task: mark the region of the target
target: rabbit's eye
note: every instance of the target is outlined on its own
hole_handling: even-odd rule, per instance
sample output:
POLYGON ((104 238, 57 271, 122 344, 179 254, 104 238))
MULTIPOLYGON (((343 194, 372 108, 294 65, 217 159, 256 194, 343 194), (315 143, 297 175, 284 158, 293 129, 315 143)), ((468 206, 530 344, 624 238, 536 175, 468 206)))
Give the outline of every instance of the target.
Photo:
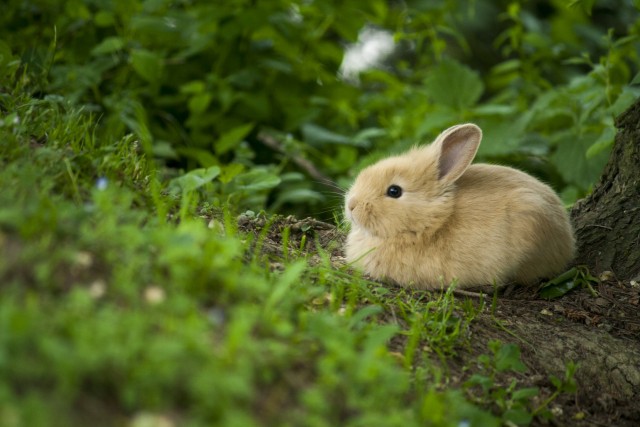
POLYGON ((394 198, 398 198, 402 196, 402 189, 400 186, 396 185, 393 185, 389 186, 386 193, 388 197, 394 198))

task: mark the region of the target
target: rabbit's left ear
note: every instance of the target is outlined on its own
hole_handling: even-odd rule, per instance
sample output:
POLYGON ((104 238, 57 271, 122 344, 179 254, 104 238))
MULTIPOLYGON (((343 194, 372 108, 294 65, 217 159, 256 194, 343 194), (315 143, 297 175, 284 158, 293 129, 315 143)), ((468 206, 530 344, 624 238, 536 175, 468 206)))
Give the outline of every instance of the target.
POLYGON ((434 143, 439 151, 438 164, 439 173, 438 178, 448 182, 453 182, 459 178, 465 171, 471 163, 477 152, 482 136, 482 132, 480 128, 473 124, 464 124, 454 126, 446 130, 438 137, 434 143))

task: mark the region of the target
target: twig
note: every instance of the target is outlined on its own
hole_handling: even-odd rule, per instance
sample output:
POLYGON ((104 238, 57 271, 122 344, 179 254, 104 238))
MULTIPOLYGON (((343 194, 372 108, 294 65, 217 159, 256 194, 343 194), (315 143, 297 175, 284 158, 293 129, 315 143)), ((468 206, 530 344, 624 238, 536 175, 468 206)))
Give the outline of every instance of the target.
POLYGON ((586 226, 592 227, 596 227, 606 229, 610 231, 613 229, 610 227, 597 224, 587 224, 586 226))
POLYGON ((300 155, 287 153, 280 142, 272 135, 262 130, 257 134, 257 139, 266 146, 280 153, 290 156, 292 161, 299 167, 309 174, 312 178, 327 186, 333 187, 334 185, 333 181, 327 176, 322 173, 314 164, 300 155))

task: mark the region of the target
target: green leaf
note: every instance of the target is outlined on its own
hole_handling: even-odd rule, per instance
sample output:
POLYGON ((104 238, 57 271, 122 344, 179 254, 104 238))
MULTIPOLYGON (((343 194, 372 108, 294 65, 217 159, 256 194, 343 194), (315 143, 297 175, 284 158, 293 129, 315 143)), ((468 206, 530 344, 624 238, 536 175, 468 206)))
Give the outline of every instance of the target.
POLYGON ((97 27, 106 27, 114 25, 116 23, 116 19, 113 13, 108 11, 103 10, 97 12, 94 16, 94 21, 97 27))
POLYGON ((304 203, 317 202, 321 202, 325 200, 325 196, 318 192, 310 189, 300 188, 289 189, 281 192, 271 208, 277 210, 281 206, 286 203, 299 204, 304 203))
POLYGON ((563 384, 562 380, 554 375, 550 375, 549 378, 550 381, 555 388, 559 390, 561 389, 563 384))
POLYGON ((539 293, 540 297, 550 299, 554 299, 564 295, 571 290, 578 286, 576 279, 578 275, 578 270, 574 267, 548 282, 541 287, 539 293))
POLYGON ((179 187, 184 192, 190 192, 210 182, 220 174, 220 169, 217 165, 212 167, 195 169, 180 177, 171 180, 170 187, 179 187))
POLYGON ((555 153, 551 156, 551 160, 556 166, 561 175, 567 182, 575 184, 583 189, 587 189, 600 175, 609 157, 609 153, 606 149, 597 153, 588 159, 585 153, 596 141, 596 135, 592 134, 578 134, 568 131, 557 135, 558 145, 555 153))
POLYGON ((232 163, 222 167, 221 173, 219 179, 224 185, 230 182, 239 174, 244 170, 244 165, 237 163, 232 163))
POLYGON ((182 156, 192 159, 198 162, 199 165, 203 167, 208 167, 217 165, 219 161, 213 154, 210 150, 207 150, 199 148, 181 147, 176 148, 176 152, 182 156))
POLYGON ((95 56, 107 54, 115 52, 120 50, 125 46, 125 41, 120 37, 106 37, 101 43, 96 46, 91 50, 91 54, 95 56))
POLYGON ((556 285, 544 288, 539 292, 540 298, 551 299, 559 298, 578 286, 578 282, 572 280, 556 285))
POLYGON ((291 290, 291 288, 295 283, 300 282, 300 279, 308 264, 303 260, 299 260, 287 267, 287 268, 281 275, 277 281, 270 294, 264 303, 264 308, 267 312, 271 310, 279 304, 291 290))
POLYGON ((369 318, 375 316, 383 311, 381 307, 376 305, 368 305, 352 314, 351 318, 349 320, 350 327, 356 327, 359 323, 364 322, 369 318))
POLYGON ((524 408, 512 408, 505 411, 503 415, 503 419, 516 425, 525 426, 530 424, 533 418, 532 414, 524 408))
POLYGON ((599 138, 589 147, 586 153, 587 160, 588 159, 592 158, 598 154, 609 148, 613 145, 615 135, 615 131, 614 127, 605 127, 599 138))
POLYGON ((303 139, 310 144, 319 146, 327 144, 339 144, 365 147, 369 145, 369 144, 367 139, 355 139, 331 131, 323 127, 311 123, 307 123, 302 126, 303 139))
POLYGON ((180 93, 187 94, 198 94, 205 91, 206 87, 205 83, 200 80, 195 80, 184 84, 180 86, 180 93))
POLYGON ((254 127, 254 123, 249 123, 231 129, 222 134, 214 143, 214 147, 217 154, 223 154, 227 152, 233 148, 247 136, 251 132, 254 127))
POLYGON ((529 388, 525 388, 517 390, 512 394, 512 399, 514 400, 527 399, 537 396, 539 393, 539 389, 536 387, 531 387, 529 388))
POLYGON ((135 49, 131 51, 130 60, 135 72, 142 78, 150 83, 158 83, 162 75, 164 65, 164 61, 162 57, 155 53, 144 49, 135 49))
POLYGON ((473 109, 474 115, 481 116, 502 116, 511 115, 517 112, 516 107, 512 105, 490 104, 484 104, 473 109))
POLYGON ((520 358, 520 350, 518 346, 513 344, 505 344, 500 347, 495 356, 495 367, 498 372, 503 372, 508 370, 512 370, 518 372, 522 372, 526 371, 526 366, 522 362, 520 358))
POLYGON ((481 386, 484 390, 488 390, 493 386, 493 382, 489 377, 479 374, 474 374, 466 381, 465 385, 469 386, 473 386, 476 385, 481 386))
POLYGON ((237 185, 238 189, 253 192, 261 191, 271 189, 280 184, 281 180, 277 175, 264 169, 254 169, 248 172, 239 175, 234 179, 234 183, 237 185))
POLYGON ((195 95, 189 100, 188 105, 189 110, 194 114, 200 114, 204 112, 212 101, 212 94, 207 92, 203 92, 195 95))
POLYGON ((436 104, 444 105, 456 109, 464 109, 474 106, 484 91, 484 86, 477 72, 462 64, 453 60, 445 60, 433 69, 425 80, 424 85, 429 98, 436 104))

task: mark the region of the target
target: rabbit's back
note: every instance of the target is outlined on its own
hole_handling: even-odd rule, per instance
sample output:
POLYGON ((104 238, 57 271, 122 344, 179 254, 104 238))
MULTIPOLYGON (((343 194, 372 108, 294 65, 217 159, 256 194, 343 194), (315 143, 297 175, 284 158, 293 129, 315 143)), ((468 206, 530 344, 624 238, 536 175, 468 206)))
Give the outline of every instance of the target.
POLYGON ((443 243, 452 242, 444 251, 453 259, 457 259, 449 272, 454 276, 456 271, 461 285, 493 281, 530 283, 538 278, 556 274, 561 271, 572 258, 574 251, 574 238, 568 215, 558 197, 550 187, 524 172, 504 166, 478 164, 470 166, 457 182, 455 205, 451 222, 443 231, 443 243))

